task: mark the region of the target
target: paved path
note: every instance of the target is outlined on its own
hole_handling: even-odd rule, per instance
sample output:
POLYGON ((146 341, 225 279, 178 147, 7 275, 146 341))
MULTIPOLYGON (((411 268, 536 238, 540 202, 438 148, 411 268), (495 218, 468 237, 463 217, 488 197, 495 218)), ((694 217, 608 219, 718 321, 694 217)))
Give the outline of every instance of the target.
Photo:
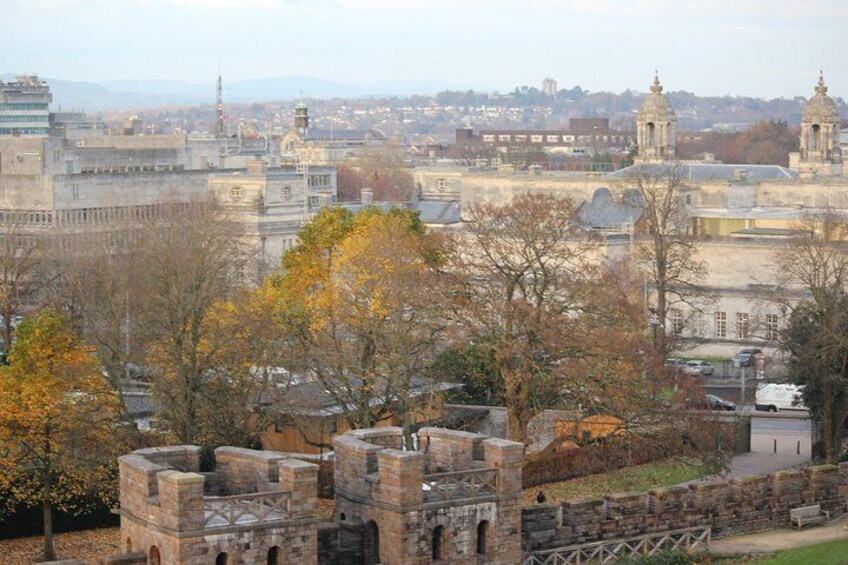
POLYGON ((800 468, 809 462, 809 457, 804 455, 763 453, 759 452, 751 452, 735 456, 732 460, 728 475, 730 478, 743 476, 765 474, 789 468, 800 468))
MULTIPOLYGON (((822 526, 812 526, 800 531, 793 529, 780 529, 713 540, 710 545, 710 553, 715 556, 727 556, 757 554, 769 554, 782 550, 842 539, 848 539, 848 516, 844 516, 826 525, 822 526)), ((788 468, 800 468, 809 464, 809 459, 803 456, 784 454, 756 453, 746 453, 733 458, 729 472, 725 474, 708 478, 726 478, 769 473, 788 468)))
POLYGON ((785 469, 794 468, 799 469, 809 464, 809 458, 802 455, 759 453, 752 452, 734 456, 727 472, 709 476, 682 483, 683 486, 698 482, 706 482, 718 479, 727 479, 752 475, 762 475, 785 469))
POLYGON ((772 553, 783 550, 837 540, 848 539, 848 516, 844 516, 824 526, 810 526, 800 531, 792 529, 780 529, 757 533, 712 540, 710 544, 710 553, 715 556, 724 556, 772 553))

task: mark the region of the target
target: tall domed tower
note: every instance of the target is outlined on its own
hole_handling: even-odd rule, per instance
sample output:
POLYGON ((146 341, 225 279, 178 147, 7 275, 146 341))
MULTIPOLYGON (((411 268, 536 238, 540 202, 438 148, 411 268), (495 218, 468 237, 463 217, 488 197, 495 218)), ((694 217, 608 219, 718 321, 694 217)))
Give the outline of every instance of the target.
POLYGON ((636 162, 657 162, 675 158, 676 134, 676 115, 664 93, 657 75, 655 75, 653 83, 650 88, 650 92, 644 102, 636 118, 637 130, 637 146, 638 152, 636 162))
POLYGON ((839 143, 839 134, 841 122, 838 109, 832 98, 826 94, 828 89, 821 74, 815 90, 815 95, 806 103, 801 121, 800 152, 790 154, 790 167, 797 170, 803 177, 830 176, 838 176, 842 174, 842 158, 839 143))

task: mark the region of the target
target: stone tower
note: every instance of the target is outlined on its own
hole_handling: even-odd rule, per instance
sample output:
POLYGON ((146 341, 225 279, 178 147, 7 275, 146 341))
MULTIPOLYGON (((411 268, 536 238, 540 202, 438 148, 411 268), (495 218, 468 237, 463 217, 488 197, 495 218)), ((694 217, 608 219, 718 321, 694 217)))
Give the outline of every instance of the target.
POLYGON ((341 526, 364 530, 364 563, 390 565, 429 565, 435 563, 450 563, 454 565, 513 565, 522 562, 521 537, 521 509, 523 444, 459 431, 436 428, 422 428, 418 433, 418 449, 404 451, 402 428, 386 427, 352 431, 334 438, 336 517, 341 526))
POLYGON ((658 162, 675 158, 676 117, 673 109, 665 96, 657 75, 655 75, 651 90, 643 104, 636 118, 637 130, 637 142, 638 152, 636 162, 658 162))
POLYGON ((839 145, 840 117, 838 109, 832 98, 827 95, 828 89, 821 74, 814 95, 805 106, 801 123, 800 152, 790 154, 790 167, 797 170, 802 177, 831 176, 838 176, 842 174, 842 158, 839 145))
POLYGON ((295 106, 295 127, 300 135, 306 135, 308 131, 309 125, 308 108, 305 102, 302 100, 295 106))

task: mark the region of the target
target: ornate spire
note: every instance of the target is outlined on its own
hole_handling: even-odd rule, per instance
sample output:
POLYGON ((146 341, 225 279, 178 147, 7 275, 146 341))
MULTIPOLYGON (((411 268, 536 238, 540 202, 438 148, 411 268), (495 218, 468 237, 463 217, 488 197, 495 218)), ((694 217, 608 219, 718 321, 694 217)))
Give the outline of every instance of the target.
POLYGON ((825 83, 823 77, 823 72, 824 71, 820 70, 820 74, 817 86, 816 85, 815 91, 817 95, 827 95, 828 88, 825 83))
POLYGON ((659 80, 657 71, 655 71, 655 74, 653 83, 650 88, 651 92, 661 94, 663 90, 663 88, 661 85, 659 80))

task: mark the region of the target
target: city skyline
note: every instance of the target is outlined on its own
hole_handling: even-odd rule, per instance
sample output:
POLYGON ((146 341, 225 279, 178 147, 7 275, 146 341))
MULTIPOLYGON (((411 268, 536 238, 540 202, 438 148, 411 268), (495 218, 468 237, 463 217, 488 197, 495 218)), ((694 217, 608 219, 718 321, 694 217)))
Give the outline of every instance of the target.
POLYGON ((221 65, 227 80, 301 76, 318 78, 365 88, 395 83, 419 83, 424 93, 445 88, 504 92, 520 85, 541 86, 542 79, 550 75, 563 87, 579 85, 592 91, 647 90, 655 68, 669 90, 685 90, 701 95, 747 95, 766 98, 810 96, 821 68, 834 96, 848 92, 847 57, 839 42, 839 31, 848 20, 848 6, 836 0, 819 0, 801 5, 787 0, 762 1, 582 0, 483 1, 474 0, 389 2, 385 0, 131 0, 119 3, 102 0, 3 0, 5 29, 0 41, 0 73, 34 73, 58 79, 100 82, 113 80, 175 79, 198 84, 210 83, 221 65), (34 37, 33 24, 41 31, 34 37))

